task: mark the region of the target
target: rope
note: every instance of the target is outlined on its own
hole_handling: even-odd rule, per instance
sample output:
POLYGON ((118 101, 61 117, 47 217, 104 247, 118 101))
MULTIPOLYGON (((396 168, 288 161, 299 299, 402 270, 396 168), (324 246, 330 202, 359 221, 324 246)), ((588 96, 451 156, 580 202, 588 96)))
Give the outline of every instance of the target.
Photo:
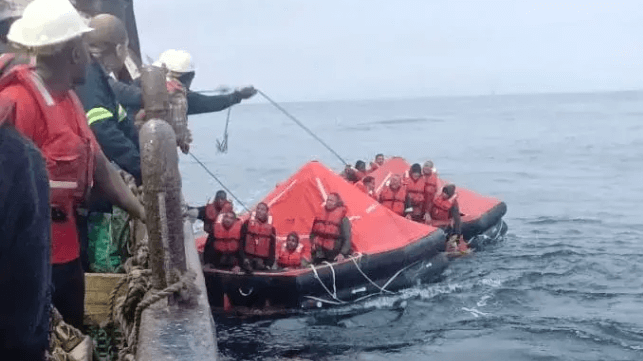
POLYGON ((121 278, 116 285, 112 291, 111 291, 108 302, 109 302, 109 321, 113 323, 114 317, 114 311, 115 301, 118 293, 120 289, 125 283, 129 282, 130 278, 129 274, 125 277, 121 278))
POLYGON ((313 271, 315 277, 330 296, 341 304, 345 304, 346 302, 337 298, 336 291, 335 279, 335 275, 334 270, 331 264, 327 262, 324 262, 330 266, 333 276, 333 287, 335 291, 336 292, 332 293, 330 291, 320 278, 317 272, 317 270, 313 264, 311 264, 311 267, 313 271))
POLYGON ((389 284, 390 282, 389 280, 383 288, 378 285, 367 276, 363 271, 358 264, 356 260, 357 257, 351 257, 350 259, 352 260, 356 267, 359 272, 363 275, 365 279, 371 283, 374 286, 379 289, 381 294, 382 293, 387 292, 391 294, 392 294, 396 293, 385 289, 385 286, 389 284))
POLYGON ((222 141, 217 140, 217 147, 218 151, 222 153, 226 153, 227 152, 228 134, 228 126, 232 107, 229 107, 227 112, 226 123, 224 133, 224 137, 222 141))
MULTIPOLYGON (((390 277, 384 285, 380 287, 374 282, 364 273, 356 262, 356 258, 361 257, 360 253, 358 257, 351 257, 351 259, 360 273, 373 285, 381 291, 378 293, 371 293, 360 297, 350 302, 356 303, 379 294, 387 293, 393 295, 399 294, 399 292, 391 291, 386 289, 392 281, 396 279, 402 272, 420 262, 420 261, 413 262, 397 271, 394 275, 390 277)), ((321 280, 313 263, 311 266, 315 277, 326 291, 328 295, 337 301, 337 302, 313 296, 303 296, 309 299, 333 305, 343 305, 349 303, 338 298, 336 294, 335 273, 331 264, 326 261, 324 263, 330 267, 333 277, 333 292, 331 292, 321 280)))
POLYGON ((250 212, 250 210, 246 207, 244 203, 239 200, 218 178, 191 152, 189 152, 189 153, 196 162, 202 166, 207 173, 211 176, 232 196, 246 211, 250 212))
POLYGON ((260 94, 274 106, 296 123, 310 135, 318 141, 325 147, 341 161, 345 165, 349 164, 336 152, 321 139, 316 135, 297 119, 287 111, 284 108, 274 101, 263 92, 257 89, 257 92, 260 94))

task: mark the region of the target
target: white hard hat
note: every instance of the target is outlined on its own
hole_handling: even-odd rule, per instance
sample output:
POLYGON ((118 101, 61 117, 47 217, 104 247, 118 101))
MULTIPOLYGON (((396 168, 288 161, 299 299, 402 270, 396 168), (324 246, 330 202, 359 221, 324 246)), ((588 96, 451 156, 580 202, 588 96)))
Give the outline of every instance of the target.
POLYGON ((153 65, 161 68, 164 63, 168 70, 179 73, 184 73, 194 71, 194 68, 191 55, 187 52, 182 50, 169 49, 161 54, 159 58, 153 65))
POLYGON ((7 40, 26 47, 41 47, 60 44, 93 30, 85 24, 85 22, 68 0, 34 0, 25 9, 22 17, 14 22, 7 35, 7 40))

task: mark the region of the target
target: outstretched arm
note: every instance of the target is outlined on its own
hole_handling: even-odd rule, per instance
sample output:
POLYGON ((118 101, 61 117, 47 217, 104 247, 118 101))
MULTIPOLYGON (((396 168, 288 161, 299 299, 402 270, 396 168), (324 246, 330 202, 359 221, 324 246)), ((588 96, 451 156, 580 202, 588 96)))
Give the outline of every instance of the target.
POLYGON ((457 234, 461 234, 461 218, 460 213, 459 206, 456 202, 452 207, 450 211, 451 212, 451 216, 454 222, 454 230, 457 234))

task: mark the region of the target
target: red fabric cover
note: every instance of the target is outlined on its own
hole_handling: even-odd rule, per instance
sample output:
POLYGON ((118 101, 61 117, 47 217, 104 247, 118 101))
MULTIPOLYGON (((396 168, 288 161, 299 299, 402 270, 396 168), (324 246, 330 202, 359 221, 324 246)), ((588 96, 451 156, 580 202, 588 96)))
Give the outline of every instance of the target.
MULTIPOLYGON (((436 228, 407 220, 394 214, 376 201, 320 163, 314 161, 306 164, 287 180, 281 183, 261 201, 269 205, 279 240, 279 248, 289 232, 296 231, 300 237, 300 241, 305 247, 304 255, 309 254, 310 250, 308 239, 314 217, 322 210, 324 198, 320 186, 327 195, 334 192, 339 193, 347 209, 347 215, 351 221, 353 251, 367 253, 378 253, 402 247, 434 232, 436 228)), ((247 218, 248 214, 244 214, 241 218, 247 218)))

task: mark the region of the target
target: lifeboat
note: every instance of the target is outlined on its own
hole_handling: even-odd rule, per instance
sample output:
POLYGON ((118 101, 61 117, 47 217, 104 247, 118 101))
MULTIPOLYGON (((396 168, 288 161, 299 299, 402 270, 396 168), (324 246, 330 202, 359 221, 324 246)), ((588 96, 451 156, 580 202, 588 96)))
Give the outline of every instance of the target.
MULTIPOLYGON (((480 195, 456 184, 456 190, 462 220, 461 231, 470 248, 480 250, 486 245, 501 239, 507 231, 507 225, 502 219, 507 210, 506 204, 497 199, 480 195)), ((386 160, 384 164, 370 174, 375 180, 375 191, 378 196, 393 174, 404 176, 412 166, 407 161, 400 157, 393 157, 386 160)), ((441 187, 451 182, 439 178, 437 195, 441 193, 441 187)), ((444 229, 448 226, 443 223, 435 222, 431 225, 444 229)))
MULTIPOLYGON (((280 249, 288 234, 293 231, 297 232, 304 247, 304 253, 310 254, 309 235, 315 215, 322 210, 327 195, 334 192, 340 195, 347 209, 347 216, 351 222, 352 254, 342 261, 311 266, 297 269, 258 271, 248 274, 204 266, 204 275, 210 303, 214 310, 269 309, 297 309, 316 308, 347 304, 381 294, 391 294, 422 281, 428 282, 440 276, 449 263, 445 253, 445 232, 440 228, 414 222, 398 216, 321 164, 314 161, 306 164, 287 180, 281 183, 261 201, 268 204, 278 238, 276 249, 280 249)), ((206 239, 203 235, 197 241, 197 247, 202 250, 206 239)), ((239 217, 243 220, 249 218, 247 212, 239 217)))

